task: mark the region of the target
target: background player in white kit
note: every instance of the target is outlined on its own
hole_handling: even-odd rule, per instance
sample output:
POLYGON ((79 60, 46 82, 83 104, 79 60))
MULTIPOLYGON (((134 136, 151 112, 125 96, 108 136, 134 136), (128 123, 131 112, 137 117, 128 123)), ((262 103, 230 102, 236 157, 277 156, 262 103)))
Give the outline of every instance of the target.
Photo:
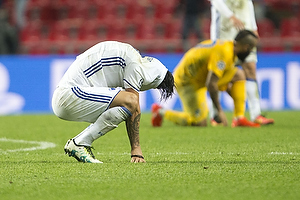
POLYGON ((64 148, 66 153, 74 157, 80 162, 103 163, 95 158, 91 150, 92 142, 118 126, 122 121, 126 121, 126 126, 131 148, 131 162, 145 162, 141 149, 139 141, 139 125, 141 112, 139 102, 139 92, 153 88, 158 88, 161 92, 161 99, 166 99, 172 96, 174 89, 174 81, 173 76, 169 70, 157 59, 150 57, 142 57, 137 50, 128 44, 112 41, 105 41, 97 44, 78 56, 69 68, 58 85, 53 95, 52 104, 54 113, 59 117, 66 120, 90 122, 92 124, 72 139, 68 140, 64 148))
MULTIPOLYGON (((211 27, 210 36, 212 40, 219 39, 229 40, 233 40, 239 30, 246 29, 250 30, 254 32, 258 35, 256 22, 254 13, 254 9, 252 0, 210 0, 212 5, 211 10, 211 27)), ((251 120, 255 122, 263 125, 268 124, 273 124, 275 120, 266 118, 261 115, 261 111, 259 99, 259 94, 256 76, 257 53, 255 48, 245 59, 241 66, 245 72, 246 78, 247 79, 246 84, 247 95, 250 117, 251 120)), ((215 123, 214 119, 212 122, 215 123)))

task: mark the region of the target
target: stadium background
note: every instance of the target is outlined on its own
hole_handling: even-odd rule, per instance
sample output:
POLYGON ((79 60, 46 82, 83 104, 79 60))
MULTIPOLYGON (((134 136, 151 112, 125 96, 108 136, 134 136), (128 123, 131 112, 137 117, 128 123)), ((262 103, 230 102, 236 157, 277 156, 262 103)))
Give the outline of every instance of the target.
MULTIPOLYGON (((157 57, 172 71, 184 52, 182 47, 181 32, 183 12, 178 9, 179 0, 162 1, 158 0, 145 0, 141 1, 123 0, 28 0, 25 9, 25 26, 17 27, 15 12, 15 1, 2 0, 2 8, 9 12, 9 23, 17 28, 19 35, 19 44, 16 55, 5 55, 0 57, 0 114, 31 112, 51 112, 50 101, 54 85, 61 76, 66 68, 74 60, 76 55, 98 42, 106 40, 115 40, 130 43, 142 53, 157 57)), ((262 108, 267 110, 300 109, 300 15, 299 8, 300 0, 281 1, 277 0, 254 0, 258 30, 261 38, 258 48, 259 53, 258 78, 260 83, 262 108)), ((200 25, 203 33, 203 39, 209 38, 210 15, 210 3, 206 1, 200 25)), ((157 101, 157 93, 152 90, 142 95, 141 102, 143 110, 149 110, 152 102, 157 101)), ((230 101, 225 95, 222 99, 223 106, 228 109, 232 108, 230 101)), ((189 37, 190 45, 194 45, 199 41, 193 32, 189 37)), ((180 109, 180 103, 176 99, 171 103, 165 104, 171 107, 180 109)))

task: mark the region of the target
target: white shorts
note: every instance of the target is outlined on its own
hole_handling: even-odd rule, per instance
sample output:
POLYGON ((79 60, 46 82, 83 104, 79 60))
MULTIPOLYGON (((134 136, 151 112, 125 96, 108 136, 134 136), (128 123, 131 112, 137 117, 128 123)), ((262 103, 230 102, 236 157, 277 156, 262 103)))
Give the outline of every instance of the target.
POLYGON ((78 86, 70 88, 70 87, 63 88, 65 87, 57 87, 53 94, 52 103, 52 107, 55 114, 59 117, 66 120, 75 121, 83 121, 91 123, 94 123, 103 112, 107 110, 115 97, 121 90, 120 88, 96 87, 76 87, 78 86))

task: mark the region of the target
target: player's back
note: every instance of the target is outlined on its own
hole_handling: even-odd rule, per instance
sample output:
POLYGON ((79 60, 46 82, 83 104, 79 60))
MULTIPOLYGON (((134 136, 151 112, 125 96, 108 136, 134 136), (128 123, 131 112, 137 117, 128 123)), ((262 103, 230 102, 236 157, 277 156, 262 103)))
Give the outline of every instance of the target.
POLYGON ((233 41, 227 41, 217 40, 213 41, 209 39, 198 44, 187 52, 186 53, 181 61, 176 68, 175 74, 180 82, 185 83, 193 82, 202 87, 204 86, 207 75, 209 69, 212 70, 225 70, 226 66, 230 67, 233 63, 234 56, 233 47, 233 41), (223 67, 218 63, 224 63, 224 69, 218 69, 218 67, 223 67))
POLYGON ((222 60, 225 62, 229 59, 233 59, 233 41, 229 41, 217 40, 214 41, 210 40, 205 40, 189 50, 185 55, 185 59, 197 66, 202 68, 206 68, 208 67, 208 63, 212 60, 222 60))
POLYGON ((124 43, 113 41, 107 41, 96 44, 78 56, 74 62, 70 67, 66 73, 62 81, 66 84, 73 85, 90 86, 107 87, 105 86, 114 87, 119 87, 123 86, 123 74, 125 66, 130 64, 135 59, 139 59, 139 54, 131 45, 124 43))

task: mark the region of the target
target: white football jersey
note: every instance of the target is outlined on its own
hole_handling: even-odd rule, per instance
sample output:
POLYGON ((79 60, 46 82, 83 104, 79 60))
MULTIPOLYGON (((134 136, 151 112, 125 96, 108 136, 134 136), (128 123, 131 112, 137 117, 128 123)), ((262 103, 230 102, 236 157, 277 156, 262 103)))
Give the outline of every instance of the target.
POLYGON ((210 38, 213 40, 218 39, 233 40, 239 31, 234 27, 232 23, 229 19, 233 14, 240 20, 242 21, 246 29, 253 31, 257 31, 257 27, 254 13, 254 9, 252 0, 211 0, 211 25, 210 30, 211 34, 210 38))
POLYGON ((114 41, 108 41, 104 42, 100 42, 79 55, 66 72, 59 84, 60 87, 72 87, 76 86, 91 87, 109 87, 114 88, 118 87, 127 88, 131 88, 137 91, 142 91, 157 87, 163 80, 168 70, 160 61, 155 58, 149 57, 142 57, 138 51, 128 44, 114 41))

